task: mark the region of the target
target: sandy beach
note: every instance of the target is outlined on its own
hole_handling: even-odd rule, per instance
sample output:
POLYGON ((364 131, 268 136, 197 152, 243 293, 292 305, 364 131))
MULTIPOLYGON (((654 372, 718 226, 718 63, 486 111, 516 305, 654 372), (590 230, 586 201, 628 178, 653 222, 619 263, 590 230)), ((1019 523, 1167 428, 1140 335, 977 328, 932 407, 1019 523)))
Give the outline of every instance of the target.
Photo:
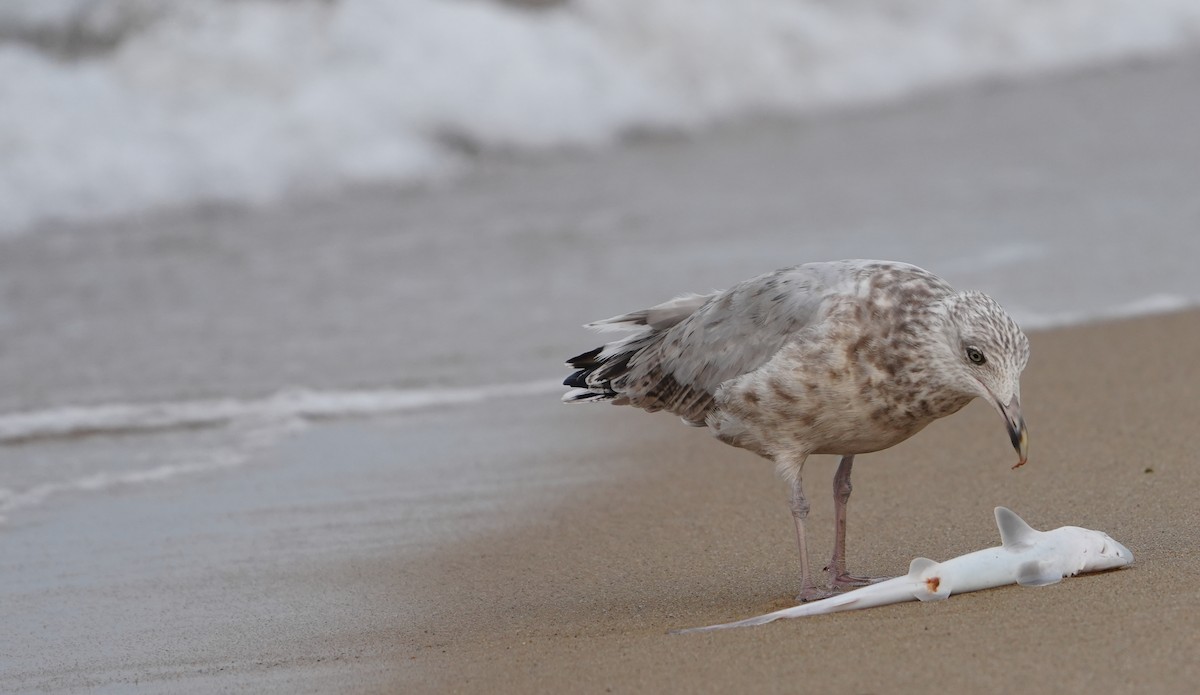
MULTIPOLYGON (((1045 589, 1011 587, 953 597, 945 603, 911 603, 705 635, 668 636, 666 630, 743 618, 791 605, 796 588, 794 549, 783 487, 765 462, 718 445, 664 417, 650 425, 628 413, 597 413, 595 426, 617 432, 654 432, 649 441, 617 442, 578 455, 580 467, 604 469, 608 483, 592 485, 530 519, 522 529, 488 535, 417 564, 412 576, 416 592, 437 607, 407 635, 411 670, 394 690, 536 692, 924 692, 941 689, 992 692, 1190 692, 1200 673, 1195 609, 1200 601, 1194 582, 1200 512, 1193 501, 1200 477, 1195 465, 1198 370, 1179 366, 1178 351, 1200 348, 1200 312, 1035 334, 1025 396, 1036 452, 1027 466, 1015 472, 997 415, 979 403, 893 450, 862 458, 851 500, 849 553, 858 571, 882 575, 902 573, 916 554, 942 559, 998 543, 990 507, 1007 504, 1040 529, 1072 524, 1105 530, 1134 550, 1137 563, 1131 569, 1070 579, 1045 589)), ((817 547, 831 548, 832 504, 817 497, 813 515, 817 547)), ((823 456, 806 471, 810 490, 828 486, 835 461, 823 456)))
MULTIPOLYGON (((0 241, 0 423, 13 412, 81 420, 131 402, 154 412, 239 406, 227 421, 148 428, 93 427, 0 444, 0 691, 125 693, 748 692, 1192 692, 1200 679, 1198 451, 1200 310, 1089 322, 1198 304, 1196 172, 1200 61, 1195 55, 1079 71, 1016 83, 962 86, 875 108, 735 125, 694 138, 652 137, 600 153, 494 158, 460 181, 414 190, 370 189, 263 210, 204 209, 45 229, 0 241), (849 256, 913 261, 964 287, 989 291, 1030 328, 1034 356, 1021 384, 1032 457, 1019 471, 999 417, 979 402, 897 447, 859 459, 850 507, 850 569, 875 576, 901 573, 914 555, 943 559, 997 543, 991 508, 1005 504, 1039 529, 1074 524, 1107 531, 1136 554, 1134 567, 1037 589, 1014 587, 709 635, 669 636, 668 630, 743 618, 790 604, 797 587, 795 553, 784 487, 768 463, 663 416, 604 406, 562 406, 555 386, 527 388, 565 375, 561 360, 594 345, 579 324, 793 263, 849 256), (409 394, 424 407, 353 409, 313 416, 271 409, 291 388, 335 402, 346 394, 409 394), (526 389, 513 397, 443 398, 509 382, 526 389)), ((830 457, 815 457, 806 467, 817 558, 831 548, 830 457)))

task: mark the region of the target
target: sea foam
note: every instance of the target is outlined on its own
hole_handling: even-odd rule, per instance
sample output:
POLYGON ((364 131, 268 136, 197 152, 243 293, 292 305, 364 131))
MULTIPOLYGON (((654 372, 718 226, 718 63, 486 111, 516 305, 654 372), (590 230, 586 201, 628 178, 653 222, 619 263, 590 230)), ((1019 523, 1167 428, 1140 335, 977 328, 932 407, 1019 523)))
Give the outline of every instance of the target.
POLYGON ((0 8, 0 230, 12 232, 49 220, 90 218, 208 202, 255 203, 364 183, 427 181, 455 173, 481 150, 603 146, 636 129, 690 129, 755 113, 792 113, 825 106, 897 97, 925 87, 991 76, 1010 76, 1180 48, 1200 38, 1200 4, 1190 0, 999 0, 965 3, 960 0, 571 0, 537 11, 488 0, 100 0, 8 0, 0 8))
POLYGON ((41 410, 0 414, 0 444, 104 434, 110 435, 248 424, 286 423, 295 421, 377 416, 442 407, 465 405, 488 401, 554 393, 562 389, 559 380, 539 380, 519 383, 481 385, 476 387, 393 390, 384 389, 355 391, 316 391, 308 389, 290 389, 256 399, 225 399, 132 403, 117 403, 58 407, 41 410))

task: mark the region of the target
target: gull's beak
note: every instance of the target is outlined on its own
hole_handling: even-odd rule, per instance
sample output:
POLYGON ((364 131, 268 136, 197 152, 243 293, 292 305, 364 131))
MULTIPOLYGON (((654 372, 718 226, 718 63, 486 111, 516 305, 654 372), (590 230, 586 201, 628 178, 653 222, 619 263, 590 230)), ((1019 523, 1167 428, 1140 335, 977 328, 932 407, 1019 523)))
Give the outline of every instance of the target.
POLYGON ((1012 445, 1019 455, 1019 461, 1013 468, 1020 467, 1026 463, 1028 451, 1028 437, 1026 425, 1022 415, 1019 399, 1015 394, 1007 406, 997 402, 998 408, 1006 420, 1006 425, 1012 445))

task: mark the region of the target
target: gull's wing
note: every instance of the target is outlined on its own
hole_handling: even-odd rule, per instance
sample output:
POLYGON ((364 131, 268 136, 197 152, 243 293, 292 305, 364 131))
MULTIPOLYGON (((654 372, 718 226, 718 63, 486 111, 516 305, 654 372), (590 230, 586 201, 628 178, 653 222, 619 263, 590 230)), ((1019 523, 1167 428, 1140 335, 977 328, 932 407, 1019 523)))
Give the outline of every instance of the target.
POLYGON ((640 329, 638 333, 573 359, 569 364, 581 369, 565 383, 580 388, 566 395, 565 400, 604 399, 653 411, 666 410, 679 415, 690 424, 703 425, 720 384, 755 370, 769 361, 783 346, 823 320, 833 299, 867 293, 871 275, 885 266, 922 271, 907 265, 873 261, 841 261, 797 266, 758 276, 713 295, 683 297, 660 306, 592 324, 599 328, 622 327, 640 329))

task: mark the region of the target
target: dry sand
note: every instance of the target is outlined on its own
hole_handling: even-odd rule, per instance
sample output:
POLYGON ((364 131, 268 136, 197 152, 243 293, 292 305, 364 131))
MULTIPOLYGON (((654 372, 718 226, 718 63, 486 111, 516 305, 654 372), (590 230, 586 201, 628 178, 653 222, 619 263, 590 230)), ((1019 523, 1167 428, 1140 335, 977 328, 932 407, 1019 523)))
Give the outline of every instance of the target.
MULTIPOLYGON (((574 407, 578 420, 552 437, 603 427, 613 441, 577 452, 578 465, 605 470, 611 478, 531 516, 527 524, 439 550, 404 570, 413 599, 427 608, 418 623, 400 627, 399 678, 381 691, 480 692, 1193 692, 1200 681, 1200 464, 1200 366, 1200 313, 1191 312, 1036 334, 1023 389, 1032 436, 1031 463, 1016 472, 1000 419, 980 402, 889 451, 859 458, 850 510, 850 569, 871 574, 899 574, 915 554, 941 559, 998 543, 990 508, 1006 504, 1041 529, 1070 524, 1105 530, 1132 549, 1137 561, 1131 569, 1076 578, 1042 589, 1011 587, 958 596, 937 604, 910 603, 705 635, 673 636, 667 630, 741 618, 789 605, 796 588, 794 547, 783 487, 764 460, 725 447, 667 417, 598 406, 574 407)), ((814 493, 815 546, 825 553, 831 544, 831 503, 814 493)), ((810 491, 828 487, 835 461, 819 456, 805 470, 810 491)))

